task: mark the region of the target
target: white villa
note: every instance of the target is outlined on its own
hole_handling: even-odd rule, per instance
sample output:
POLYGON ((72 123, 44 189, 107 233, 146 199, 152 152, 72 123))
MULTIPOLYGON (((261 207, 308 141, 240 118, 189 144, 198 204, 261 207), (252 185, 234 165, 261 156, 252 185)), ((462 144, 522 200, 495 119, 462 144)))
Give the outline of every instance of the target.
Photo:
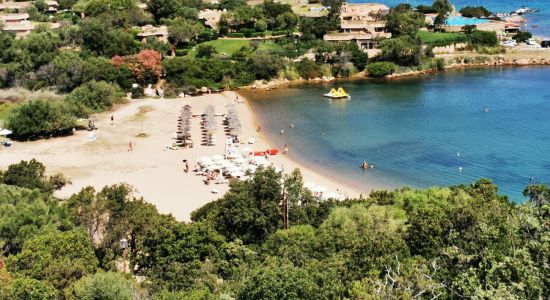
POLYGON ((336 32, 328 33, 324 36, 324 40, 331 41, 347 41, 356 40, 360 48, 366 51, 376 49, 379 38, 391 38, 391 33, 386 32, 385 22, 382 17, 389 12, 389 7, 383 4, 377 3, 351 3, 343 2, 340 14, 340 31, 336 32))

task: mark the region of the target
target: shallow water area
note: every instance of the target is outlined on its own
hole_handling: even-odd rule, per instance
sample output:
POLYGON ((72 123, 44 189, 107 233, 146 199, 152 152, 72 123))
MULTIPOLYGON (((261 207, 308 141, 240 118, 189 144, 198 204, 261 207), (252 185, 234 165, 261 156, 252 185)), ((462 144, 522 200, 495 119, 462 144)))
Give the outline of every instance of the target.
POLYGON ((529 182, 550 182, 550 89, 548 83, 550 67, 534 67, 518 68, 504 67, 492 69, 474 69, 444 72, 440 74, 390 81, 359 80, 326 84, 305 84, 268 92, 250 91, 244 94, 249 97, 267 135, 280 149, 287 143, 292 157, 328 175, 356 186, 367 192, 366 186, 393 188, 403 186, 423 187, 470 183, 482 177, 491 178, 500 188, 501 193, 511 196, 517 202, 523 201, 522 191, 529 182), (327 99, 321 96, 331 88, 341 86, 352 96, 351 101, 327 99), (363 172, 359 166, 363 160, 374 164, 374 169, 363 172))

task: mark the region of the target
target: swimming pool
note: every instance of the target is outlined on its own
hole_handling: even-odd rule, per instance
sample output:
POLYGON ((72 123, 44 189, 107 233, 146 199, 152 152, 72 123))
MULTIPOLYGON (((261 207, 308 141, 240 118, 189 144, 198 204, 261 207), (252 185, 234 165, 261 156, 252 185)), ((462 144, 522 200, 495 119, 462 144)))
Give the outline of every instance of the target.
POLYGON ((490 21, 486 19, 472 18, 468 18, 461 16, 449 16, 447 20, 447 25, 450 26, 458 26, 473 25, 477 25, 487 23, 490 21))

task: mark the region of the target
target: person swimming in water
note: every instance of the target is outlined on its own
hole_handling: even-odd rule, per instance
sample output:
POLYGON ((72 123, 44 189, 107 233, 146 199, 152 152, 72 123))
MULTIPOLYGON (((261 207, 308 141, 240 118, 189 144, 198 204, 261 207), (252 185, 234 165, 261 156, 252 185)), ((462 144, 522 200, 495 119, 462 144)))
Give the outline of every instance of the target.
POLYGON ((361 167, 363 170, 364 171, 369 168, 369 164, 365 161, 363 161, 361 165, 361 167))

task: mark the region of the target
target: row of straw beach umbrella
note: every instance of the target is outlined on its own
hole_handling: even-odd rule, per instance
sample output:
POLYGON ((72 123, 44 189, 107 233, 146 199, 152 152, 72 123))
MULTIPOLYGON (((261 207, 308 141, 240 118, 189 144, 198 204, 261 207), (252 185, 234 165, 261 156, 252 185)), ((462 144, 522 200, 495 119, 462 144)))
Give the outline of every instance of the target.
POLYGON ((240 122, 235 104, 227 104, 226 107, 227 113, 226 118, 227 124, 226 124, 229 130, 229 134, 232 136, 238 136, 241 132, 242 127, 240 122))
POLYGON ((215 109, 213 105, 208 105, 205 109, 205 110, 202 121, 202 131, 208 145, 212 145, 213 144, 212 137, 214 134, 216 130, 215 117, 214 112, 215 114, 215 109))
POLYGON ((191 136, 191 117, 192 119, 191 107, 190 105, 186 105, 182 107, 178 121, 178 125, 177 138, 178 141, 184 141, 185 144, 186 139, 190 138, 191 136))

